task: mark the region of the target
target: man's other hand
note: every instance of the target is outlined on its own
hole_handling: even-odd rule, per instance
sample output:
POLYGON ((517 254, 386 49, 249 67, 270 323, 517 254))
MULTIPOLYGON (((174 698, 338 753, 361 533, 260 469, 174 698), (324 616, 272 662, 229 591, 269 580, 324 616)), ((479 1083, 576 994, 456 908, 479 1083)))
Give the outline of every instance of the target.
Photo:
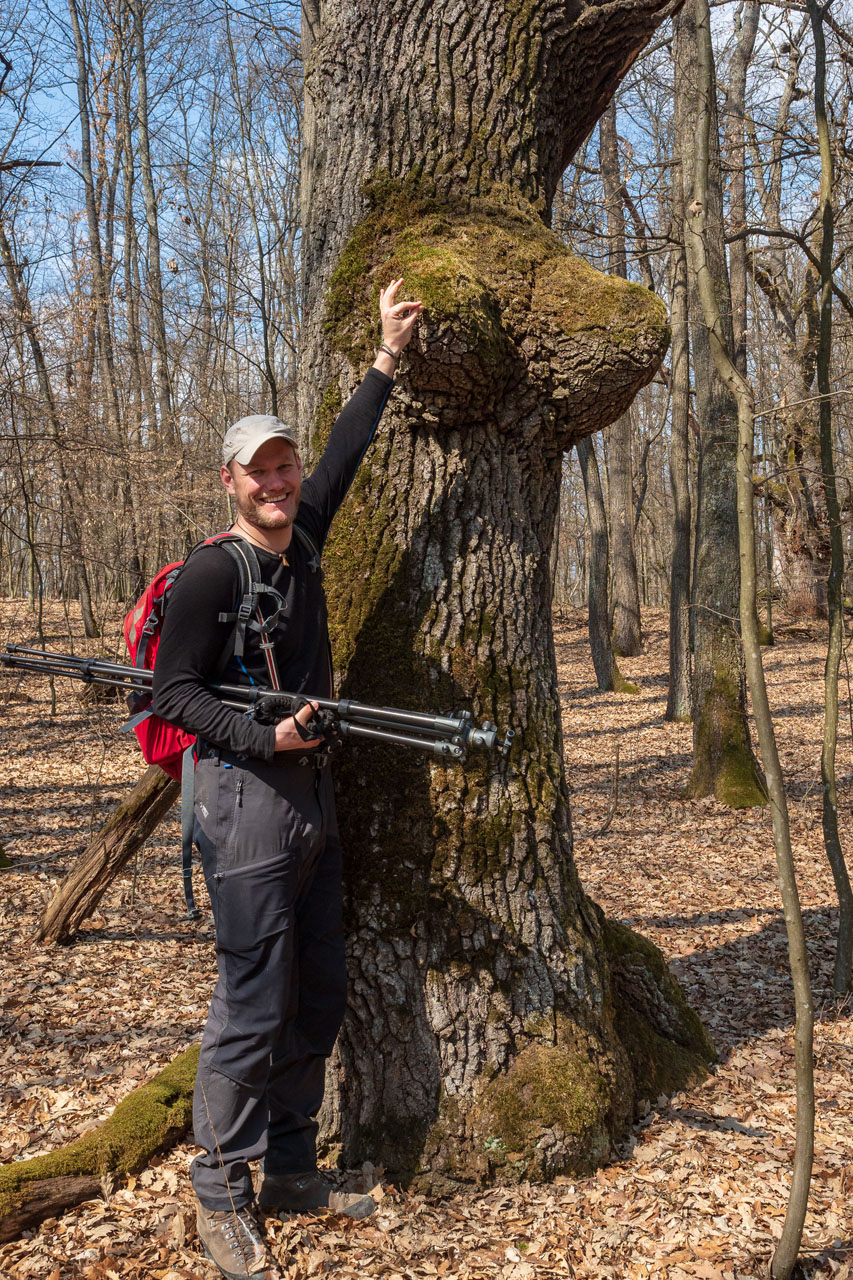
POLYGON ((319 747, 324 742, 322 738, 303 739, 295 725, 297 720, 304 730, 312 717, 319 709, 319 705, 315 703, 306 703, 294 716, 290 716, 278 722, 275 727, 275 752, 313 749, 319 747))

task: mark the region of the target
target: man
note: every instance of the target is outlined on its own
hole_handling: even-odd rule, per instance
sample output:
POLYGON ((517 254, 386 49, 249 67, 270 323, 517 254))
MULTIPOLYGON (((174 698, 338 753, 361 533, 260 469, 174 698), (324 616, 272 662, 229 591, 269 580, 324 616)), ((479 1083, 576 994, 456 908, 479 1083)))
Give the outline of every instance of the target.
POLYGON ((270 726, 223 705, 207 687, 218 679, 269 686, 272 671, 288 693, 332 694, 325 604, 318 553, 381 416, 402 350, 410 340, 422 303, 396 303, 400 278, 379 295, 383 340, 374 365, 340 414, 317 467, 304 482, 295 436, 281 420, 263 414, 242 419, 225 434, 221 480, 237 507, 232 531, 253 548, 268 593, 258 596, 263 617, 279 616, 270 634, 274 660, 264 653, 263 632, 247 629, 244 653, 221 668, 222 653, 230 651, 240 576, 232 556, 215 544, 199 547, 189 558, 170 594, 154 676, 154 713, 199 736, 195 789, 195 831, 214 914, 219 975, 204 1033, 194 1098, 194 1139, 205 1150, 192 1164, 192 1181, 198 1200, 198 1233, 205 1252, 229 1280, 273 1275, 254 1212, 250 1162, 262 1158, 264 1175, 257 1203, 267 1215, 324 1208, 362 1218, 375 1207, 369 1196, 339 1193, 317 1168, 315 1143, 325 1068, 345 1011, 346 981, 342 918, 341 851, 324 741, 306 733, 313 706, 270 726))

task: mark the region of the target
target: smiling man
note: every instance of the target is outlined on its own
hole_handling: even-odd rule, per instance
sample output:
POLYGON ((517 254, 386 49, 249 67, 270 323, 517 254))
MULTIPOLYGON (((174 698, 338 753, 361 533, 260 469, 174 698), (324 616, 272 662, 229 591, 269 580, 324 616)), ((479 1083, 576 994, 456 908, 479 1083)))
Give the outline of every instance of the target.
POLYGON ((203 1151, 192 1165, 199 1237, 206 1254, 230 1280, 274 1275, 255 1213, 251 1161, 264 1160, 259 1205, 268 1216, 323 1208, 363 1218, 375 1208, 370 1196, 338 1192, 317 1168, 315 1140, 326 1066, 346 1008, 346 979, 342 915, 341 851, 326 744, 305 734, 312 707, 269 726, 220 703, 208 686, 218 681, 269 686, 272 677, 288 692, 330 696, 332 679, 320 556, 328 529, 372 438, 393 384, 393 374, 422 308, 419 302, 395 303, 403 280, 394 280, 380 296, 383 341, 373 366, 337 419, 317 468, 304 480, 295 434, 283 421, 268 415, 246 416, 227 430, 220 476, 238 511, 230 532, 252 548, 260 575, 262 628, 247 628, 243 653, 232 652, 240 583, 238 565, 222 545, 202 545, 190 555, 170 594, 155 668, 153 711, 198 736, 194 839, 199 848, 214 915, 219 976, 204 1033, 194 1097, 194 1138, 203 1151))

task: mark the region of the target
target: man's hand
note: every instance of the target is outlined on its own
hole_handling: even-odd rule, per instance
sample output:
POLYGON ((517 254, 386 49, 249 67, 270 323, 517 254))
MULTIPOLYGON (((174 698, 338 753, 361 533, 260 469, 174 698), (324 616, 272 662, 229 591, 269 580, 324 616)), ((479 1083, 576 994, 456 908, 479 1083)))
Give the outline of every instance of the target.
POLYGON ((304 729, 313 715, 320 709, 317 703, 306 703, 296 714, 278 722, 275 727, 275 751, 309 750, 320 746, 324 742, 322 738, 311 739, 307 741, 301 737, 294 723, 296 719, 304 729))
POLYGON ((423 304, 419 301, 406 301, 397 303, 395 299, 404 279, 400 278, 392 281, 386 289, 380 290, 380 312, 382 325, 383 345, 388 348, 392 354, 382 349, 378 352, 374 367, 390 376, 394 375, 400 354, 411 339, 417 320, 423 309, 423 304))

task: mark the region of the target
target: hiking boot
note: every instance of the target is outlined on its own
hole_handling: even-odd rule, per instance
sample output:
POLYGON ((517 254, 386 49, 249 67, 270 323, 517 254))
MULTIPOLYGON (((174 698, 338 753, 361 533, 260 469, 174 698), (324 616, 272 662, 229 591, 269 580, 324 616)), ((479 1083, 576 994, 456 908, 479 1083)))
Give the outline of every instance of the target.
POLYGON ((272 1280, 278 1274, 274 1269, 259 1228, 249 1205, 236 1209, 212 1211, 199 1204, 197 1210, 197 1232, 205 1254, 228 1280, 272 1280))
POLYGON ((258 1205, 266 1215, 276 1217, 289 1213, 311 1213, 323 1209, 357 1219, 365 1218, 374 1212, 376 1203, 369 1194, 338 1191, 324 1174, 317 1169, 300 1174, 265 1174, 258 1198, 258 1205))

